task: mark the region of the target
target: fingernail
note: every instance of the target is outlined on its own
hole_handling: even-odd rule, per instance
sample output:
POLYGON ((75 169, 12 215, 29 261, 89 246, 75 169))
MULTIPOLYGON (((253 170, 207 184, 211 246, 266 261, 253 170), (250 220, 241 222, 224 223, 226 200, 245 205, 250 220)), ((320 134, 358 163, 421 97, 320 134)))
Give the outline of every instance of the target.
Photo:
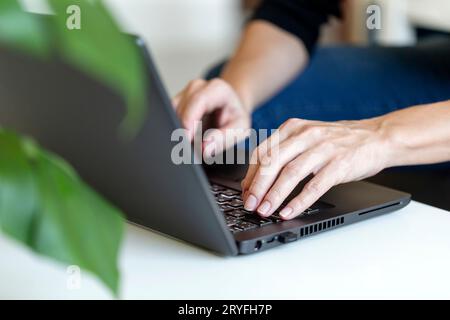
POLYGON ((285 207, 285 209, 284 207, 280 213, 280 216, 283 218, 287 218, 292 214, 293 210, 293 209, 289 207, 285 207))
POLYGON ((267 215, 271 207, 271 203, 268 201, 264 201, 260 207, 259 207, 257 211, 261 214, 265 216, 266 215, 267 215))
POLYGON ((257 199, 254 195, 250 195, 246 201, 244 207, 246 210, 250 211, 254 211, 256 209, 257 203, 257 199))

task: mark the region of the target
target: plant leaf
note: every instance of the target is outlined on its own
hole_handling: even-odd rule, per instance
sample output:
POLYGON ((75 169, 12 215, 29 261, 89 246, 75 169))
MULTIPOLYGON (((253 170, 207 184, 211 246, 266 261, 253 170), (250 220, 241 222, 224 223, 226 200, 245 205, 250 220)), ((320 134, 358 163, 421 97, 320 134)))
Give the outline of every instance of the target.
POLYGON ((0 227, 6 233, 25 244, 30 245, 30 236, 32 229, 33 219, 37 209, 37 192, 31 166, 16 136, 8 132, 2 131, 0 134, 0 227))
POLYGON ((76 265, 85 270, 90 271, 98 277, 117 295, 119 284, 119 273, 117 265, 119 249, 123 234, 124 220, 122 214, 94 192, 91 188, 81 181, 71 167, 58 157, 42 150, 28 139, 20 139, 12 133, 3 131, 0 135, 0 209, 0 227, 5 233, 29 246, 38 253, 65 263, 76 265), (26 205, 21 205, 25 198, 26 205), (9 170, 16 167, 14 171, 9 170))
POLYGON ((50 51, 50 49, 48 34, 42 21, 35 16, 25 13, 17 0, 0 0, 0 44, 5 44, 15 49, 41 57, 47 56, 50 51))
POLYGON ((140 53, 132 38, 122 33, 109 13, 100 0, 48 0, 55 13, 53 17, 58 38, 60 50, 64 59, 69 63, 77 67, 92 77, 114 89, 125 98, 128 109, 122 128, 128 137, 135 135, 140 128, 145 118, 147 110, 146 97, 146 76, 140 53), (78 5, 81 13, 81 29, 69 30, 66 25, 69 15, 65 12, 70 5, 78 5))

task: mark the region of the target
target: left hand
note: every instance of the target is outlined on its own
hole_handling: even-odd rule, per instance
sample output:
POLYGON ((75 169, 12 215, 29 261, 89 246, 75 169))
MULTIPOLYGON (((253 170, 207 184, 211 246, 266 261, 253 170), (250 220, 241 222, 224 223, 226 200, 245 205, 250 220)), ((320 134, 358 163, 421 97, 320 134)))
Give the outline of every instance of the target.
POLYGON ((379 118, 369 120, 330 122, 309 121, 298 119, 291 119, 287 121, 268 139, 261 144, 253 153, 250 166, 246 176, 242 183, 243 197, 246 209, 252 211, 256 210, 261 216, 266 217, 274 213, 299 183, 311 174, 314 176, 305 186, 301 193, 289 202, 279 214, 285 221, 294 218, 303 212, 334 186, 339 184, 363 179, 375 175, 387 166, 388 150, 379 118))

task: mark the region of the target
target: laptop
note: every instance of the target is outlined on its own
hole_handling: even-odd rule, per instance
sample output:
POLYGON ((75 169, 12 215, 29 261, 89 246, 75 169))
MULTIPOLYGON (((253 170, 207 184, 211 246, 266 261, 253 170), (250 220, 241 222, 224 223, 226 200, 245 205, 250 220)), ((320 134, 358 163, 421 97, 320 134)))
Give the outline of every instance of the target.
MULTIPOLYGON (((354 182, 334 187, 314 205, 298 217, 289 221, 282 221, 277 214, 269 218, 261 218, 255 213, 244 210, 241 197, 240 182, 246 171, 246 165, 217 165, 205 167, 200 164, 178 165, 171 160, 171 152, 177 142, 171 140, 171 135, 174 130, 181 127, 155 66, 143 42, 137 38, 136 43, 145 58, 149 81, 148 91, 149 111, 142 128, 133 140, 125 141, 119 137, 118 129, 125 116, 126 108, 121 97, 107 88, 56 59, 49 61, 41 61, 0 49, 0 122, 2 126, 33 137, 44 147, 58 154, 71 163, 83 179, 110 201, 123 210, 129 222, 223 255, 233 255, 257 253, 397 210, 407 205, 411 199, 408 194, 365 182, 354 182)), ((302 189, 300 184, 294 194, 302 189)))

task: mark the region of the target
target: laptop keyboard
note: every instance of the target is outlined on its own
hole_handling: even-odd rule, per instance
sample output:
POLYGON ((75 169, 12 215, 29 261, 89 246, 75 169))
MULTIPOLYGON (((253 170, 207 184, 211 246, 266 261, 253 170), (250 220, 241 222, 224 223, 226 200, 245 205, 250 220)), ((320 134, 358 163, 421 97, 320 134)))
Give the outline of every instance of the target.
MULTIPOLYGON (((211 184, 211 190, 215 197, 217 203, 224 215, 228 228, 234 233, 245 231, 266 226, 271 224, 284 222, 283 221, 278 214, 285 204, 285 203, 271 216, 267 218, 263 218, 256 213, 245 210, 241 196, 241 192, 216 184, 211 184)), ((298 217, 302 217, 318 213, 320 209, 312 207, 313 208, 309 208, 298 217)))

